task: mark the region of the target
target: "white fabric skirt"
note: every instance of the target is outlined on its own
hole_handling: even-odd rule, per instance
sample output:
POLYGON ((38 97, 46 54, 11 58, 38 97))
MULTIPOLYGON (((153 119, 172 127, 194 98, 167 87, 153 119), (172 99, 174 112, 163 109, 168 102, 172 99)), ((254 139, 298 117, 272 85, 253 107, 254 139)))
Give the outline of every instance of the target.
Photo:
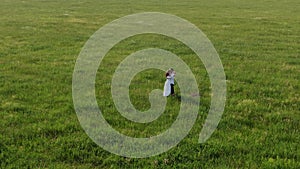
POLYGON ((169 96, 171 92, 171 84, 169 80, 166 80, 165 85, 164 83, 164 87, 163 96, 169 96))

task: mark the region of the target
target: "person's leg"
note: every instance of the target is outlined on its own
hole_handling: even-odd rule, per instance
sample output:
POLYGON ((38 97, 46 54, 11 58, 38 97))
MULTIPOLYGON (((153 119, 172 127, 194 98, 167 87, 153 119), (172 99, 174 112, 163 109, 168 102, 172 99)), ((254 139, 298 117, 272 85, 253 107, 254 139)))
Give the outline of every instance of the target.
POLYGON ((171 84, 171 95, 172 95, 176 94, 174 92, 174 84, 171 84))

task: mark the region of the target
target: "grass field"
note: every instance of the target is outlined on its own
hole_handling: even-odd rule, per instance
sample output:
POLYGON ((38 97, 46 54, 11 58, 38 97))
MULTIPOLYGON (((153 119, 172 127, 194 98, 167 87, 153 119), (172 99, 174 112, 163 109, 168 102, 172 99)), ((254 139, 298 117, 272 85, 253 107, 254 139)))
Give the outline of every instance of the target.
MULTIPOLYGON (((273 0, 237 1, 233 0, 215 1, 184 1, 180 0, 164 1, 148 1, 144 2, 136 0, 124 1, 117 0, 103 1, 92 0, 88 1, 80 0, 59 1, 33 0, 22 1, 18 0, 0 0, 0 150, 0 168, 300 168, 300 54, 300 0, 277 1, 273 0), (148 124, 134 123, 122 117, 117 111, 111 98, 110 83, 114 70, 123 59, 132 52, 151 47, 156 47, 166 49, 180 56, 190 67, 196 77, 201 95, 201 104, 196 124, 185 139, 172 149, 157 156, 139 159, 121 157, 105 151, 91 140, 81 127, 74 110, 72 98, 72 75, 76 60, 84 44, 96 30, 115 19, 134 13, 153 11, 174 14, 191 22, 201 29, 213 43, 221 58, 227 78, 227 99, 224 113, 217 129, 209 140, 202 144, 198 144, 198 137, 210 105, 210 83, 206 70, 201 62, 191 50, 175 39, 153 34, 138 35, 127 39, 116 45, 103 60, 97 74, 96 83, 97 101, 106 119, 116 130, 133 137, 148 137, 163 132, 173 123, 178 113, 180 100, 175 98, 169 98, 165 113, 158 119, 148 124)), ((131 101, 138 110, 147 110, 150 106, 148 95, 151 90, 164 87, 164 72, 156 70, 148 70, 140 73, 134 78, 130 86, 131 101)), ((177 85, 175 90, 179 92, 177 85)))

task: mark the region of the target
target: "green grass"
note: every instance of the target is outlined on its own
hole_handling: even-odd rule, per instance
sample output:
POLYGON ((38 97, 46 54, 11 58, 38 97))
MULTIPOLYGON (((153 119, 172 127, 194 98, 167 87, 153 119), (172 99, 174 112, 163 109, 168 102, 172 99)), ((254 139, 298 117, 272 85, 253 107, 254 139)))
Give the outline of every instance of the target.
MULTIPOLYGON (((235 1, 231 0, 219 1, 133 1, 81 1, 1 0, 0 13, 0 168, 170 168, 300 168, 299 146, 300 110, 300 4, 298 0, 277 1, 273 0, 253 1, 235 1), (132 52, 149 47, 159 47, 171 51, 179 56, 189 65, 196 76, 201 94, 201 104, 196 124, 186 138, 178 145, 169 151, 157 156, 141 159, 124 158, 105 151, 91 140, 80 126, 72 103, 72 75, 76 59, 84 44, 96 30, 113 20, 129 14, 148 11, 154 11, 174 14, 188 20, 200 28, 213 43, 222 60, 227 80, 227 99, 225 111, 217 129, 209 140, 203 144, 198 144, 198 137, 210 105, 210 83, 203 65, 189 49, 176 40, 166 37, 150 34, 135 36, 121 42, 108 53, 98 71, 96 81, 97 101, 107 121, 117 130, 129 136, 144 137, 155 135, 167 129, 175 119, 178 112, 180 100, 169 98, 166 112, 158 119, 148 124, 133 123, 119 115, 112 101, 110 93, 110 81, 115 68, 122 59, 132 52)), ((137 109, 144 110, 149 109, 148 94, 153 88, 162 88, 164 81, 163 72, 156 70, 148 70, 140 73, 134 78, 130 87, 131 100, 137 109)), ((179 92, 178 86, 175 91, 179 92)))

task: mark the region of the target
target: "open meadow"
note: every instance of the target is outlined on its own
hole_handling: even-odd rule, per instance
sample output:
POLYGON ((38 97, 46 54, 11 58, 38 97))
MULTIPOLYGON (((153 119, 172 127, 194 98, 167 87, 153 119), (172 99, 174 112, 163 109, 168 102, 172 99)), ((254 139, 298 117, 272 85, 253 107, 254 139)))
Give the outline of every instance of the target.
MULTIPOLYGON (((115 0, 70 0, 66 1, 58 0, 0 0, 0 168, 296 168, 300 167, 300 0, 287 0, 283 1, 269 0, 240 1, 232 0, 217 1, 199 0, 145 1, 131 0, 127 1, 115 0), (180 88, 175 84, 176 97, 168 97, 165 112, 156 120, 147 124, 136 123, 126 119, 117 111, 111 96, 111 80, 115 70, 121 61, 134 52, 151 47, 165 49, 179 56, 191 69, 196 79, 201 97, 198 117, 191 131, 178 145, 166 152, 156 156, 144 158, 129 158, 116 155, 105 150, 92 141, 82 128, 75 112, 72 97, 72 76, 77 57, 87 40, 101 27, 114 20, 127 15, 142 12, 159 12, 172 14, 187 20, 203 31, 213 44, 221 59, 226 76, 227 92, 225 109, 221 121, 212 135, 205 143, 198 144, 199 134, 209 111, 211 98, 211 89, 208 74, 202 62, 192 50, 176 39, 156 34, 142 34, 127 38, 112 48, 103 59, 97 73, 95 84, 97 102, 107 122, 119 132, 132 137, 149 137, 154 136, 168 129, 177 117, 180 106, 180 88)), ((132 104, 139 110, 144 111, 150 108, 149 93, 156 88, 162 89, 165 81, 164 71, 154 69, 148 69, 137 74, 131 82, 129 94, 132 104)))

